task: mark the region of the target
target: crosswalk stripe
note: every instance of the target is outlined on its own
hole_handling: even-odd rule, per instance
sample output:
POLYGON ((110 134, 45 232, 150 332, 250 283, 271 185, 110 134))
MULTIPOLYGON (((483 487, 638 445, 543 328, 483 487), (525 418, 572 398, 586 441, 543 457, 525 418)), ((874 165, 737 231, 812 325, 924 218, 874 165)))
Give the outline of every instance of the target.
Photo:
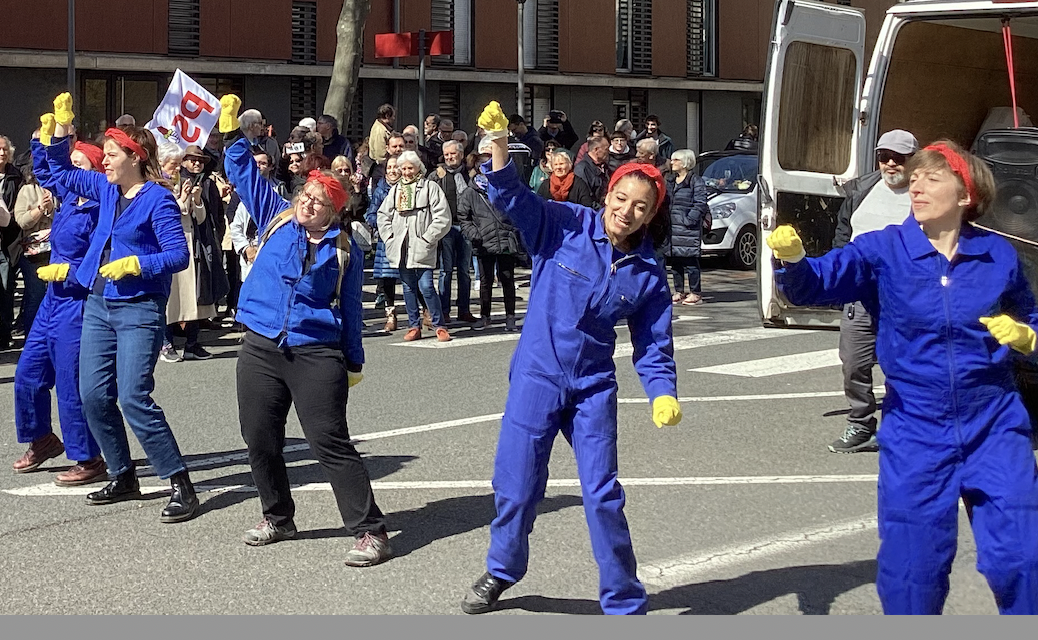
MULTIPOLYGON (((673 341, 675 351, 679 351, 712 346, 759 340, 782 338, 817 333, 817 331, 788 330, 758 327, 756 328, 727 330, 684 336, 675 337, 673 341)), ((629 343, 617 345, 614 354, 614 358, 629 357, 633 354, 633 346, 629 343)))
POLYGON ((690 372, 719 374, 755 378, 813 370, 841 364, 838 348, 825 350, 785 355, 691 369, 690 372))

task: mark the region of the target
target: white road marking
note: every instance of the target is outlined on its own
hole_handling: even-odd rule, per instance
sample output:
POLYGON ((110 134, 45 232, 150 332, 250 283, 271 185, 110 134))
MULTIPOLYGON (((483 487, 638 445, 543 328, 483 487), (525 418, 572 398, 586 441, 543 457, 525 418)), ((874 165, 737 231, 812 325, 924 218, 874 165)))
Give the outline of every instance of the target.
MULTIPOLYGON (((455 335, 454 339, 449 342, 439 342, 433 339, 423 339, 418 341, 393 343, 389 346, 430 349, 446 349, 504 342, 518 341, 521 336, 521 332, 498 334, 478 335, 471 337, 459 337, 455 335)), ((675 316, 672 320, 672 324, 708 319, 704 316, 693 316, 675 316)), ((627 329, 626 323, 616 325, 616 329, 627 329)), ((381 332, 372 332, 373 335, 381 332)))
MULTIPOLYGON (((758 327, 756 328, 727 330, 686 336, 680 336, 673 338, 674 350, 679 351, 712 346, 758 340, 790 337, 809 334, 818 332, 813 330, 788 330, 758 327)), ((614 358, 627 357, 633 355, 633 346, 629 343, 617 345, 614 354, 614 358)))
MULTIPOLYGON (((875 483, 878 477, 873 474, 855 475, 824 475, 685 477, 643 478, 620 478, 621 483, 626 487, 696 486, 787 484, 875 483)), ((377 490, 442 490, 471 489, 492 490, 490 480, 449 480, 445 481, 372 481, 372 487, 377 490)), ((24 497, 43 497, 84 495, 97 490, 101 485, 77 487, 60 487, 51 483, 46 483, 26 487, 3 489, 4 493, 24 497)), ((255 487, 248 485, 230 485, 208 484, 202 480, 195 488, 200 492, 255 492, 255 487)), ((306 492, 331 492, 330 484, 321 482, 293 485, 291 490, 306 492)), ((580 479, 548 479, 549 488, 580 488, 580 479)), ((167 493, 171 488, 167 485, 142 485, 141 490, 144 495, 167 493)))
POLYGON ((793 354, 691 369, 690 372, 707 373, 755 378, 806 371, 840 365, 839 349, 829 349, 825 350, 793 354))
POLYGON ((710 571, 738 565, 797 550, 801 548, 871 531, 877 528, 877 516, 871 515, 856 519, 843 521, 827 526, 782 534, 775 537, 723 548, 700 554, 683 556, 662 562, 641 565, 638 569, 638 576, 646 586, 660 590, 689 584, 710 571))
MULTIPOLYGON (((846 394, 842 391, 823 391, 821 392, 804 392, 723 396, 680 397, 679 402, 684 403, 707 402, 752 401, 763 401, 794 399, 802 399, 836 397, 842 397, 846 394)), ((618 404, 648 404, 648 398, 622 398, 618 399, 618 404)), ((882 397, 884 393, 883 388, 873 390, 877 397, 882 397)))

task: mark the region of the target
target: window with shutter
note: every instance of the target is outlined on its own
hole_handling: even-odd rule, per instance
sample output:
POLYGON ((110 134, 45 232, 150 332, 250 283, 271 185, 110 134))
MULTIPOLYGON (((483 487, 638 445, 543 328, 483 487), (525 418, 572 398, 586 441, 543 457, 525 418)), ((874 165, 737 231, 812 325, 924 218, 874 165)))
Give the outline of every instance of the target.
POLYGON ((292 3, 292 62, 300 64, 317 64, 317 7, 315 2, 297 0, 292 3))
POLYGON ((526 0, 524 11, 524 65, 526 69, 558 70, 559 8, 559 0, 526 0))
POLYGON ((367 135, 368 131, 365 125, 363 109, 363 91, 364 85, 363 80, 358 78, 356 87, 350 111, 349 120, 345 124, 342 134, 352 141, 364 139, 367 135))
POLYGON ((652 52, 651 41, 652 19, 652 0, 616 0, 616 34, 617 72, 650 74, 652 70, 652 52))
POLYGON ((466 129, 459 124, 460 114, 460 83, 454 82, 439 82, 439 92, 438 113, 442 119, 451 119, 457 129, 466 129))
POLYGON ((431 64, 438 66, 452 65, 459 66, 472 66, 474 6, 474 0, 431 0, 430 8, 431 12, 431 29, 435 31, 450 30, 454 31, 453 42, 454 53, 450 56, 436 56, 431 58, 431 64))
POLYGON ((200 0, 168 0, 168 54, 179 56, 199 56, 200 0))
POLYGON ((297 76, 291 78, 291 98, 290 109, 292 125, 294 126, 301 120, 308 117, 315 118, 319 115, 317 111, 317 95, 316 78, 308 76, 297 76))

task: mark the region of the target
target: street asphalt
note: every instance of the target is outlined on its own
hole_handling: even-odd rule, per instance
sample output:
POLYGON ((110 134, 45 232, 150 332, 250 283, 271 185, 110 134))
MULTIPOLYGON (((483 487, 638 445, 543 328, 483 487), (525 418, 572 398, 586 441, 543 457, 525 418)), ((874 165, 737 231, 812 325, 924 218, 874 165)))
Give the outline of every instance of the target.
MULTIPOLYGON (((147 467, 140 473, 148 500, 105 507, 86 506, 82 490, 57 489, 51 479, 71 463, 59 457, 30 474, 14 474, 8 466, 25 451, 14 436, 13 383, 17 351, 0 354, 0 415, 7 417, 0 445, 0 613, 457 614, 464 591, 482 574, 494 509, 490 479, 515 337, 504 332, 500 290, 495 290, 495 325, 484 332, 453 324, 454 343, 431 349, 432 337, 404 347, 403 332, 380 334, 383 312, 373 309, 373 287, 368 285, 365 379, 350 395, 349 426, 364 456, 398 557, 374 568, 346 568, 342 559, 350 544, 319 465, 311 458, 294 413, 289 420, 288 458, 297 508, 298 539, 255 549, 241 543, 241 534, 261 519, 239 428, 235 387, 237 332, 204 331, 203 342, 217 357, 206 362, 157 363, 155 399, 164 410, 203 493, 201 515, 185 524, 164 525, 157 519, 169 493, 147 467)), ((626 513, 652 614, 876 614, 882 611, 875 591, 877 453, 834 455, 825 447, 844 431, 846 409, 839 366, 834 366, 835 331, 762 330, 756 308, 755 274, 724 270, 708 262, 703 284, 706 304, 675 308, 674 334, 684 419, 678 427, 657 429, 629 356, 618 357, 620 470, 627 492, 626 513)), ((529 575, 502 597, 500 612, 599 614, 597 580, 572 452, 563 438, 557 439, 550 467, 551 481, 532 535, 529 575)), ((946 614, 996 614, 990 590, 975 568, 977 551, 963 513, 946 614)), ((629 331, 618 326, 618 347, 629 345, 629 331)), ((520 321, 530 289, 520 287, 520 321)), ((135 459, 146 465, 144 454, 131 436, 135 459)))

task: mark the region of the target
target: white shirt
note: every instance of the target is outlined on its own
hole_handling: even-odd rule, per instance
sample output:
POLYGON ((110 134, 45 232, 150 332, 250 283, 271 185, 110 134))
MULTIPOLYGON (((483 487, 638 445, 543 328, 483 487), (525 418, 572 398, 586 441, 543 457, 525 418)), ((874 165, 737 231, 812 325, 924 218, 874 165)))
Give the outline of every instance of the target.
POLYGON ((851 218, 852 240, 864 233, 879 230, 891 225, 901 225, 911 212, 910 200, 907 187, 899 189, 892 189, 881 179, 869 192, 859 206, 853 213, 851 218))

